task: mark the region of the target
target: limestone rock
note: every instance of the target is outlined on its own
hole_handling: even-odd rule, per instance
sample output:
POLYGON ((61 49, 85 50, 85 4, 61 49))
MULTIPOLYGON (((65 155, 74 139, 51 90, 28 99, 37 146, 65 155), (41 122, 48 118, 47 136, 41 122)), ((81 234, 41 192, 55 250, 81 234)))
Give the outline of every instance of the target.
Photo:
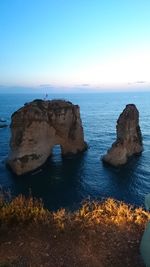
POLYGON ((125 164, 130 156, 141 153, 143 149, 142 142, 142 137, 140 128, 139 123, 139 113, 135 105, 133 104, 128 104, 119 117, 116 128, 117 133, 117 137, 116 141, 112 144, 112 147, 108 150, 106 155, 103 156, 103 161, 108 163, 114 166, 117 166, 125 164))
POLYGON ((86 149, 86 144, 84 141, 84 137, 81 119, 80 120, 80 115, 79 106, 63 100, 53 100, 49 101, 39 100, 35 100, 30 103, 26 103, 24 107, 15 112, 12 116, 11 126, 11 130, 10 153, 8 159, 8 164, 11 168, 18 176, 36 169, 41 166, 45 163, 47 159, 51 154, 53 146, 58 145, 58 143, 61 147, 62 155, 66 155, 70 153, 75 154, 86 149))

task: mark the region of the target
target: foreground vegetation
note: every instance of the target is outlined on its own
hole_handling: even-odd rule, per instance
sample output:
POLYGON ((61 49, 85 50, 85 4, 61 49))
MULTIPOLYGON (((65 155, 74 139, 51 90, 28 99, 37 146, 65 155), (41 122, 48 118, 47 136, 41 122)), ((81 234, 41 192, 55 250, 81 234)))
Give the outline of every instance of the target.
POLYGON ((103 202, 90 201, 85 201, 77 211, 71 212, 61 209, 56 212, 51 212, 44 208, 41 201, 30 197, 26 199, 24 196, 19 196, 9 202, 1 195, 0 202, 0 266, 14 266, 19 267, 24 266, 33 266, 68 267, 72 266, 81 267, 120 267, 134 266, 142 267, 143 265, 139 252, 139 245, 145 225, 150 218, 150 213, 146 212, 141 208, 134 209, 133 207, 112 199, 108 199, 103 202))

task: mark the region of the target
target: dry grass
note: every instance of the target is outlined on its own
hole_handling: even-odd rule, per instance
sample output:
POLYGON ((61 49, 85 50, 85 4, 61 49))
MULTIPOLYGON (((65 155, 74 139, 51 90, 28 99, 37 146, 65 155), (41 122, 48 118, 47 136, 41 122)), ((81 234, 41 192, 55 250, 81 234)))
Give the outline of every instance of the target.
POLYGON ((85 202, 79 210, 74 214, 76 218, 80 219, 82 221, 86 221, 86 224, 91 225, 97 225, 102 223, 107 224, 111 223, 111 224, 120 226, 134 224, 142 225, 142 226, 150 219, 150 215, 149 213, 144 211, 142 208, 138 208, 134 209, 133 207, 126 204, 122 202, 120 202, 110 198, 109 198, 103 202, 94 202, 96 201, 90 202, 85 202))
POLYGON ((47 220, 49 213, 46 209, 43 208, 43 204, 41 200, 34 199, 33 197, 25 198, 25 197, 21 195, 9 202, 5 201, 5 199, 1 197, 0 202, 0 224, 10 224, 8 225, 14 224, 18 224, 36 222, 45 222, 45 220, 47 220))
MULTIPOLYGON (((113 199, 108 199, 103 202, 89 201, 85 201, 77 211, 71 212, 61 209, 56 212, 51 212, 44 208, 41 200, 34 199, 33 197, 26 198, 23 196, 19 196, 9 202, 1 196, 0 201, 0 220, 1 230, 0 263, 12 260, 16 261, 20 257, 26 258, 27 264, 23 266, 43 266, 58 267, 63 266, 68 267, 72 266, 83 267, 101 267, 110 266, 111 267, 136 266, 140 267, 144 265, 139 260, 139 245, 142 233, 146 223, 150 218, 150 213, 146 212, 141 208, 134 208, 122 202, 117 201, 113 199), (16 232, 21 234, 17 237, 16 232), (20 251, 18 252, 18 246, 20 247, 20 251), (44 257, 40 255, 48 255, 44 257), (13 245, 8 245, 13 243, 13 245)), ((12 265, 20 267, 21 265, 12 265)))
POLYGON ((106 224, 110 224, 121 226, 133 224, 140 225, 144 227, 146 222, 150 219, 150 213, 145 211, 141 207, 134 209, 133 206, 130 206, 122 202, 109 198, 103 202, 93 201, 84 201, 81 206, 77 211, 73 212, 69 212, 64 209, 61 209, 55 212, 51 212, 44 208, 42 201, 32 197, 27 198, 21 195, 10 201, 6 201, 4 197, 0 196, 0 224, 2 225, 6 224, 10 225, 16 223, 20 224, 29 223, 39 223, 48 224, 50 223, 55 225, 61 229, 66 229, 70 226, 72 227, 77 224, 85 227, 94 226, 98 225, 102 223, 106 224))

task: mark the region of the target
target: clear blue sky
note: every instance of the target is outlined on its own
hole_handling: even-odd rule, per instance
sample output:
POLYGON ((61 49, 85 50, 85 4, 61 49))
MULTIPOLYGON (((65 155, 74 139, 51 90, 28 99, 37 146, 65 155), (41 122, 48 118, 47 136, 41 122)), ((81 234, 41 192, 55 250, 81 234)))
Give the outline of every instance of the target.
POLYGON ((150 0, 0 0, 0 85, 18 85, 33 86, 47 84, 54 86, 71 86, 86 85, 102 87, 130 84, 141 85, 148 85, 150 82, 150 0))

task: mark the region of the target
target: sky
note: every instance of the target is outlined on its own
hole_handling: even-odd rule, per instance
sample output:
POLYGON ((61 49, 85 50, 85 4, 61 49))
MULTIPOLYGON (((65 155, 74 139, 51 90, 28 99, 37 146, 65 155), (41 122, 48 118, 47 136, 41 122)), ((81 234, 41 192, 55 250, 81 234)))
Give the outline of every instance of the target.
POLYGON ((16 86, 29 87, 50 87, 73 88, 82 87, 87 89, 92 88, 104 89, 113 88, 150 88, 150 0, 0 0, 0 88, 5 86, 10 87, 16 86))

